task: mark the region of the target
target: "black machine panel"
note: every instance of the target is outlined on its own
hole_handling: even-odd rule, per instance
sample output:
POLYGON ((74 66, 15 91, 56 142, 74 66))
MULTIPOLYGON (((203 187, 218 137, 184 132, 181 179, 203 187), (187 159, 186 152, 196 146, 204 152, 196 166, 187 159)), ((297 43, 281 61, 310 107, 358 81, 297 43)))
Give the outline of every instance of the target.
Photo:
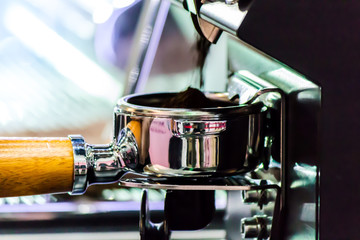
POLYGON ((360 221, 358 213, 360 196, 359 192, 353 189, 355 183, 359 181, 358 171, 360 150, 358 146, 360 130, 358 122, 358 113, 356 109, 360 109, 360 102, 357 96, 360 89, 360 76, 359 72, 360 52, 359 44, 360 40, 359 28, 360 24, 360 2, 354 1, 296 1, 274 0, 270 1, 255 1, 247 15, 238 33, 241 39, 300 72, 322 87, 321 125, 321 159, 320 166, 321 178, 320 239, 356 239, 359 235, 359 229, 353 225, 360 221))

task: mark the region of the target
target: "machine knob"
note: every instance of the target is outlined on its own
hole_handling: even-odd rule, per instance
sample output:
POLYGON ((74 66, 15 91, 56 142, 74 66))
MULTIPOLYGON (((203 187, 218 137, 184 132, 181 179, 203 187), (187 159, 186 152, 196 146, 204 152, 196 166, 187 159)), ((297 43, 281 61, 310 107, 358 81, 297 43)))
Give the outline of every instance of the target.
POLYGON ((249 238, 264 239, 268 239, 270 236, 272 222, 272 218, 267 216, 253 216, 255 217, 247 218, 243 218, 241 221, 241 230, 242 238, 249 238))
POLYGON ((247 204, 257 204, 261 210, 263 206, 269 204, 267 203, 274 202, 276 199, 276 191, 268 189, 265 189, 261 190, 252 190, 242 191, 242 201, 247 204))

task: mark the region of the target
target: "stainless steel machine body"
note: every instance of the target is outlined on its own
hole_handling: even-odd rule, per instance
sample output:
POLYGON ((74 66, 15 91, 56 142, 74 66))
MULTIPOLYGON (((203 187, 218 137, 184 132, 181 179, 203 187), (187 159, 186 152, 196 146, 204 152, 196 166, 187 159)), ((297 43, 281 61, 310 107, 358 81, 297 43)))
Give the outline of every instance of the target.
MULTIPOLYGON (((227 239, 238 239, 240 233, 243 238, 276 239, 287 239, 300 238, 319 239, 319 233, 319 137, 320 87, 310 81, 290 68, 282 64, 240 40, 230 37, 228 44, 229 70, 231 74, 229 79, 228 90, 230 97, 238 94, 241 102, 257 97, 269 110, 268 116, 271 120, 271 133, 264 142, 266 153, 269 157, 269 163, 264 162, 256 169, 245 176, 247 181, 228 181, 225 176, 220 183, 209 178, 207 182, 199 181, 187 182, 183 180, 173 181, 138 178, 121 180, 125 186, 134 186, 150 188, 179 189, 215 189, 244 190, 243 196, 247 196, 254 192, 256 197, 252 198, 244 197, 244 204, 252 203, 259 206, 261 210, 253 210, 258 215, 242 219, 240 223, 230 219, 238 219, 241 214, 235 210, 239 199, 235 192, 229 192, 228 211, 229 226, 227 235, 227 239), (262 210, 265 201, 266 204, 273 202, 269 218, 267 210, 262 210), (275 190, 277 196, 268 201, 263 197, 275 190), (273 229, 268 229, 271 224, 273 229)), ((194 5, 190 6, 192 1, 175 1, 180 3, 197 17, 194 21, 195 26, 202 23, 195 21, 203 18, 217 28, 237 37, 241 35, 241 23, 249 8, 251 2, 247 1, 245 12, 242 6, 242 1, 227 2, 213 1, 195 1, 194 5), (216 5, 222 7, 211 8, 216 5)), ((206 33, 207 28, 197 27, 198 31, 205 37, 211 36, 206 33)))
MULTIPOLYGON (((74 193, 83 192, 89 184, 120 180, 121 185, 132 187, 181 190, 212 190, 221 189, 230 191, 227 209, 227 239, 237 239, 240 235, 245 239, 253 238, 264 239, 291 239, 295 237, 315 239, 319 238, 319 198, 318 194, 319 170, 316 160, 318 156, 318 129, 320 105, 320 88, 295 71, 236 38, 245 13, 240 2, 231 3, 218 1, 210 2, 194 1, 195 11, 191 11, 191 1, 185 1, 182 5, 191 12, 195 26, 203 37, 211 36, 206 31, 210 28, 202 28, 200 18, 206 18, 207 23, 231 34, 227 42, 228 62, 230 74, 227 94, 207 94, 210 98, 225 102, 232 98, 238 98, 237 105, 213 108, 191 109, 161 108, 161 102, 166 101, 173 94, 167 93, 130 95, 121 99, 115 109, 114 126, 114 141, 106 146, 88 145, 82 142, 83 151, 76 166, 77 180, 74 185, 74 193), (234 206, 239 205, 239 196, 229 190, 243 190, 243 201, 251 213, 250 216, 234 210, 234 206), (226 12, 242 18, 230 26, 226 12), (207 12, 208 6, 219 5, 223 8, 212 8, 207 12), (202 14, 206 10, 206 17, 202 14)), ((153 228, 147 216, 148 208, 143 207, 141 231, 144 239, 152 239, 146 233, 150 234, 156 232, 166 239, 170 236, 170 229, 166 224, 153 228)), ((141 57, 135 67, 140 73, 143 66, 150 66, 145 57, 141 57)), ((131 79, 129 89, 137 89, 138 80, 131 79)), ((150 49, 142 47, 143 51, 138 56, 145 56, 150 49)), ((148 5, 143 14, 154 10, 148 5)), ((151 34, 146 44, 151 44, 151 34)), ((144 194, 143 205, 148 200, 144 194)), ((152 8, 160 8, 159 3, 152 8)))

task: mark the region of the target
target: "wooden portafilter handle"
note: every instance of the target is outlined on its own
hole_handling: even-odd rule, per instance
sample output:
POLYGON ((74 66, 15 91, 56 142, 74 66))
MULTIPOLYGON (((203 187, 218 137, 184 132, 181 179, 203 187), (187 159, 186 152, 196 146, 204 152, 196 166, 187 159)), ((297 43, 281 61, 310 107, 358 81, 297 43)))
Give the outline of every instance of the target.
POLYGON ((0 197, 5 197, 54 193, 71 192, 73 188, 74 174, 74 161, 72 141, 68 138, 0 138, 0 197))
POLYGON ((102 145, 91 145, 85 142, 82 136, 78 135, 72 135, 67 138, 0 138, 0 197, 5 197, 69 192, 73 194, 80 194, 84 193, 89 185, 96 184, 103 184, 116 182, 128 171, 123 167, 127 164, 130 165, 138 158, 132 158, 137 155, 138 150, 135 137, 129 129, 125 137, 120 143, 113 143, 102 145))

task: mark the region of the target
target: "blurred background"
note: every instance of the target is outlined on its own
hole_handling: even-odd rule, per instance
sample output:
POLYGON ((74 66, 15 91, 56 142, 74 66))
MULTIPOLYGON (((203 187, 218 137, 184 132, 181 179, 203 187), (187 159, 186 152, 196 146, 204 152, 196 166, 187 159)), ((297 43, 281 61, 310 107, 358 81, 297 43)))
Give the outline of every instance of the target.
MULTIPOLYGON (((66 136, 71 133, 83 134, 88 142, 96 143, 107 142, 111 136, 112 112, 117 100, 123 93, 126 76, 125 72, 135 31, 143 2, 132 0, 104 1, 90 0, 62 1, 58 0, 48 1, 41 0, 9 1, 4 0, 0 12, 0 130, 0 135, 5 136, 66 136)), ((192 47, 195 37, 193 27, 188 27, 184 36, 175 21, 183 21, 182 26, 192 23, 186 13, 174 7, 169 14, 150 75, 151 77, 144 87, 144 91, 178 91, 189 85, 189 80, 194 73, 195 59, 192 47)))

